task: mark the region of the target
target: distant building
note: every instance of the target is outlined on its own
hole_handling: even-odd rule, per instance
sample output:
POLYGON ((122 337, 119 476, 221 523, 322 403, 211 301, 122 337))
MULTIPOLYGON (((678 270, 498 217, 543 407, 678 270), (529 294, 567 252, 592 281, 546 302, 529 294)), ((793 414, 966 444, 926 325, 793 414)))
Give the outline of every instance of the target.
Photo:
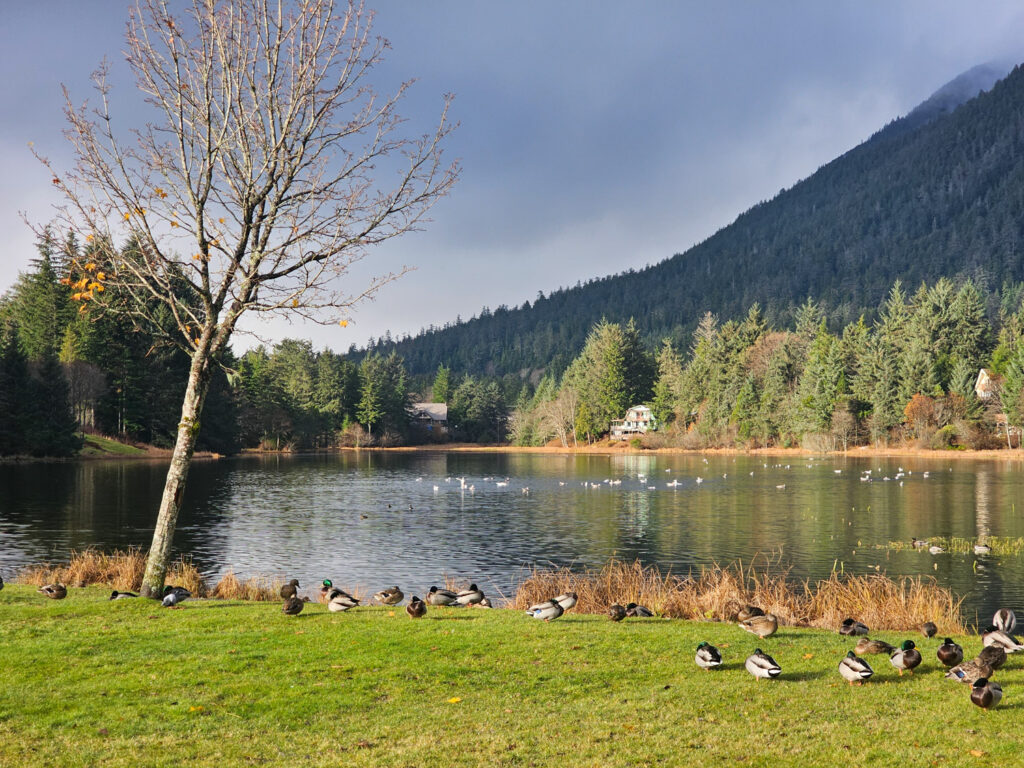
POLYGON ((987 369, 982 368, 979 372, 974 389, 979 400, 984 401, 990 400, 998 391, 1002 379, 987 369))
POLYGON ((657 429, 657 423, 650 408, 644 405, 638 405, 629 409, 623 420, 615 420, 611 422, 610 438, 614 440, 626 440, 631 435, 643 434, 657 429))
POLYGON ((429 432, 443 432, 447 431, 448 413, 448 407, 446 403, 433 403, 421 402, 412 404, 412 422, 429 432))

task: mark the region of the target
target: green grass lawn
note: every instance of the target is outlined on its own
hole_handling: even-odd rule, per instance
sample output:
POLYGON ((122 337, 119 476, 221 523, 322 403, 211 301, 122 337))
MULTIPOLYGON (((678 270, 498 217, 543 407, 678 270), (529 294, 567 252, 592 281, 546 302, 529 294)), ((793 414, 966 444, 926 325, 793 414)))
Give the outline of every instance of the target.
POLYGON ((140 448, 97 435, 87 434, 84 438, 84 443, 80 453, 84 456, 95 456, 118 455, 130 456, 145 455, 146 451, 140 448))
MULTIPOLYGON (((1018 764, 1024 695, 1024 653, 995 674, 1006 690, 1002 705, 988 714, 971 705, 967 686, 944 679, 933 652, 941 640, 914 637, 926 659, 916 675, 899 678, 885 657, 870 657, 877 674, 863 687, 849 687, 837 674, 837 663, 853 643, 835 633, 784 628, 763 642, 732 625, 649 619, 613 623, 602 617, 569 614, 549 625, 507 610, 432 609, 424 619, 410 620, 403 609, 363 608, 336 615, 313 603, 298 617, 285 617, 277 604, 191 600, 175 611, 143 599, 108 602, 102 588, 72 589, 66 601, 49 601, 29 587, 8 585, 0 595, 0 765, 209 766, 241 765, 462 766, 828 765, 927 766, 1018 764), (775 657, 784 670, 780 680, 756 682, 743 668, 743 660, 758 644, 775 657), (726 665, 711 673, 693 663, 695 645, 705 638, 721 647, 726 665)), ((969 656, 981 649, 980 637, 960 638, 969 656)), ((876 637, 895 643, 902 635, 881 631, 876 637)))

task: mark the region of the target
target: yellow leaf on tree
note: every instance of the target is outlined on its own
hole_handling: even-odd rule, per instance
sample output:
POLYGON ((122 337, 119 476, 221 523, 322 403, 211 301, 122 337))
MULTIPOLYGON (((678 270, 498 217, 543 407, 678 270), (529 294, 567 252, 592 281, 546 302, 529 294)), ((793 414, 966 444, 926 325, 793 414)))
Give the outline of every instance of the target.
POLYGON ((222 224, 225 222, 225 219, 222 217, 218 219, 218 222, 222 224))
POLYGON ((293 299, 292 303, 292 307, 298 307, 299 303, 297 299, 293 299))
POLYGON ((339 325, 342 327, 347 327, 348 323, 348 321, 343 319, 339 321, 339 325))

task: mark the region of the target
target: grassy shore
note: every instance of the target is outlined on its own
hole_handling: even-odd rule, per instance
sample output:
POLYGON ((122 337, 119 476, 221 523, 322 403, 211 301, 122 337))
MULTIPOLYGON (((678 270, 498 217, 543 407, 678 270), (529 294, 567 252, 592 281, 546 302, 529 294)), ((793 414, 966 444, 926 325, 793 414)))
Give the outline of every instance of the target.
MULTIPOLYGON (((298 617, 286 617, 275 604, 192 600, 176 611, 142 600, 107 602, 108 589, 72 589, 66 601, 49 601, 26 585, 8 585, 0 594, 0 645, 5 683, 0 688, 0 765, 190 765, 513 766, 794 765, 1008 765, 1019 759, 1018 737, 1024 680, 1021 661, 1013 656, 996 675, 1006 692, 1002 706, 987 714, 970 704, 967 686, 943 679, 934 652, 939 640, 915 637, 926 659, 916 675, 900 678, 884 657, 871 657, 877 675, 862 688, 847 687, 835 669, 852 642, 830 631, 785 628, 761 642, 732 625, 657 619, 610 622, 600 617, 571 614, 548 625, 511 610, 432 609, 423 620, 410 620, 402 609, 368 608, 334 615, 313 603, 298 617), (743 660, 759 644, 784 668, 779 680, 757 682, 742 669, 743 660), (714 672, 702 672, 693 664, 693 649, 703 639, 720 645, 726 666, 714 672)), ((960 638, 969 656, 981 649, 980 637, 960 638)), ((897 642, 908 635, 881 631, 877 638, 897 642)))

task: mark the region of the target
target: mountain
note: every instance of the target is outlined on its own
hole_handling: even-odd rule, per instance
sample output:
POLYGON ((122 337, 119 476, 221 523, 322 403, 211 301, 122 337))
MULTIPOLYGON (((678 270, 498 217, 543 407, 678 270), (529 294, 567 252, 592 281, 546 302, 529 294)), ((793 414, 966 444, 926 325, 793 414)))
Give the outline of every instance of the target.
POLYGON ((611 321, 635 320, 639 331, 653 345, 666 336, 685 348, 698 319, 708 310, 725 319, 741 316, 754 301, 760 303, 770 321, 784 323, 808 296, 822 303, 833 321, 846 324, 864 313, 871 317, 896 278, 910 287, 945 276, 971 279, 988 291, 1024 277, 1024 68, 1016 67, 998 83, 999 67, 985 66, 962 74, 909 113, 771 200, 756 205, 703 242, 652 267, 602 278, 557 291, 514 309, 483 310, 478 317, 396 341, 377 342, 373 348, 402 355, 411 374, 428 374, 444 362, 455 371, 489 375, 524 374, 546 368, 560 370, 578 353, 591 326, 603 317, 611 321))

